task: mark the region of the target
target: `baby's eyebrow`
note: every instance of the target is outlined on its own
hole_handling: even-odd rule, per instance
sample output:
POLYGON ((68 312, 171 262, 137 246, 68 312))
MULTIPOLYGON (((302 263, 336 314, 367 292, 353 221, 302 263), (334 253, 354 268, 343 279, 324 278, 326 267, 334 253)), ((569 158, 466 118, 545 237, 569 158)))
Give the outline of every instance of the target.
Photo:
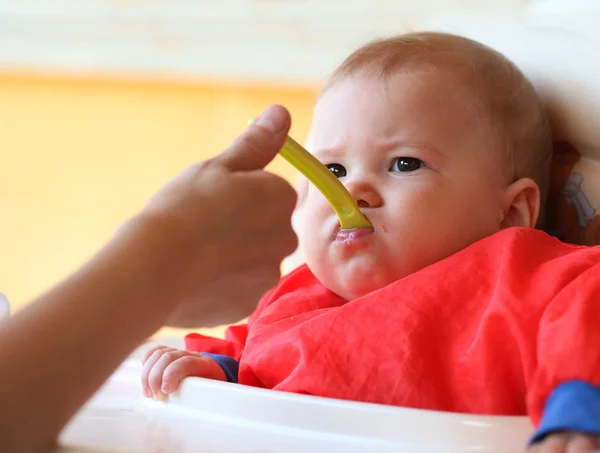
MULTIPOLYGON (((433 145, 422 141, 408 140, 404 138, 395 138, 373 144, 373 149, 383 152, 399 151, 404 148, 409 148, 419 150, 439 156, 441 158, 446 158, 446 155, 433 145)), ((320 160, 333 160, 342 158, 344 156, 344 152, 342 148, 332 147, 315 149, 312 153, 314 156, 320 160)))
POLYGON ((432 144, 421 141, 408 140, 404 139, 393 139, 385 142, 381 144, 381 149, 385 151, 389 151, 398 150, 403 148, 407 148, 418 149, 435 154, 441 157, 446 157, 444 153, 440 151, 437 147, 433 146, 432 144))
POLYGON ((337 148, 320 148, 313 151, 312 154, 316 157, 320 159, 333 159, 341 157, 343 154, 342 150, 341 150, 337 148))

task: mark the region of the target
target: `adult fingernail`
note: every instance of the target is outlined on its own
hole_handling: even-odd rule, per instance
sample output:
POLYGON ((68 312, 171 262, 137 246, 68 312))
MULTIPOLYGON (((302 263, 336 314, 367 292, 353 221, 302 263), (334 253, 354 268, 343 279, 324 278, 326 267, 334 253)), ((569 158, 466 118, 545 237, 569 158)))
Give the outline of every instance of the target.
POLYGON ((169 386, 167 385, 169 384, 163 384, 162 386, 162 390, 164 393, 168 393, 170 390, 169 386))
POLYGON ((256 121, 255 124, 273 134, 276 134, 280 132, 285 128, 287 121, 287 115, 284 114, 284 110, 281 106, 273 105, 267 108, 259 117, 256 121))

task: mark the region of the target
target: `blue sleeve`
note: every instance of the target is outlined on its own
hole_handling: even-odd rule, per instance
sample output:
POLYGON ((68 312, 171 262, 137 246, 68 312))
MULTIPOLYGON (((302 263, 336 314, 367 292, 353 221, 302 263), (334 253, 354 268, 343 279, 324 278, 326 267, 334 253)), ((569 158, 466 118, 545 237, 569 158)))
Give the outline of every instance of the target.
POLYGON ((232 358, 224 355, 205 353, 201 353, 212 358, 217 362, 224 372, 229 382, 236 383, 238 382, 239 362, 232 358))
POLYGON ((546 229, 542 230, 547 234, 551 236, 555 237, 562 242, 564 242, 564 235, 561 233, 557 231, 546 229))
POLYGON ((570 380, 556 387, 549 397, 546 403, 543 416, 539 427, 531 440, 530 445, 541 440, 546 436, 557 431, 569 431, 596 435, 600 435, 600 388, 580 380, 570 380))

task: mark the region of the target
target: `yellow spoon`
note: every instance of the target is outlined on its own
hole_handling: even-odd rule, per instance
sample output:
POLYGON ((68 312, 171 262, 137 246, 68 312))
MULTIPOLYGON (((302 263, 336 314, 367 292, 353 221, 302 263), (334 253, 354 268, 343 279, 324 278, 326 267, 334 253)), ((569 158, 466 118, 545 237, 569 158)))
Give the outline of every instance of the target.
POLYGON ((291 164, 300 172, 322 193, 333 208, 337 215, 340 221, 340 228, 344 229, 373 228, 373 226, 360 210, 355 200, 335 175, 323 164, 292 138, 288 136, 279 154, 291 164))
MULTIPOLYGON (((340 228, 346 230, 353 229, 366 228, 373 229, 373 225, 369 221, 362 213, 354 199, 337 177, 325 166, 302 146, 288 135, 286 140, 279 154, 291 164, 311 182, 324 196, 330 204, 336 213, 340 222, 340 228)), ((247 123, 250 124, 255 120, 251 119, 247 123)))

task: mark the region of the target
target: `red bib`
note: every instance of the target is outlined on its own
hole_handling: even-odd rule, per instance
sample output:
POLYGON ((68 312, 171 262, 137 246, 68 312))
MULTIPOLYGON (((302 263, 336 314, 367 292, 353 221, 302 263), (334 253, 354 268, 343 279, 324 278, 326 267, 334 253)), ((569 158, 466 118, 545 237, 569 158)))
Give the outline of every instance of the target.
POLYGON ((510 228, 478 242, 456 254, 377 291, 349 302, 327 290, 304 265, 287 276, 263 298, 247 324, 229 327, 225 341, 195 334, 186 337, 186 349, 228 355, 240 361, 239 383, 277 390, 351 400, 436 410, 494 415, 530 415, 535 424, 539 422, 546 399, 555 386, 567 380, 578 379, 600 386, 600 247, 589 248, 564 244, 540 231, 526 228, 510 228))

